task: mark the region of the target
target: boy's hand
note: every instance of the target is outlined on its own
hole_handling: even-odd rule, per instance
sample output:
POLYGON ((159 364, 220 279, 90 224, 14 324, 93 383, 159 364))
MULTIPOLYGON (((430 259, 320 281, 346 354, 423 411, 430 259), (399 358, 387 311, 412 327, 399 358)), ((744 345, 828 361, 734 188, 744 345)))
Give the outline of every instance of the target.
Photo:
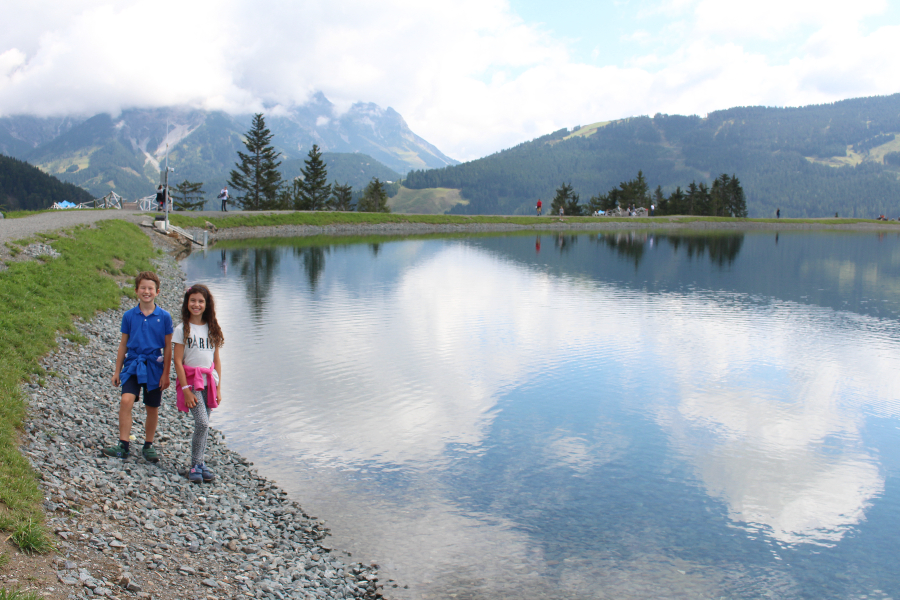
POLYGON ((160 390, 166 390, 170 385, 170 373, 166 369, 162 375, 159 384, 160 390))
POLYGON ((119 387, 121 386, 120 377, 119 373, 114 373, 114 374, 111 379, 112 383, 115 387, 119 387))
POLYGON ((197 404, 197 400, 192 390, 190 388, 183 390, 183 392, 185 403, 188 408, 194 408, 197 404))

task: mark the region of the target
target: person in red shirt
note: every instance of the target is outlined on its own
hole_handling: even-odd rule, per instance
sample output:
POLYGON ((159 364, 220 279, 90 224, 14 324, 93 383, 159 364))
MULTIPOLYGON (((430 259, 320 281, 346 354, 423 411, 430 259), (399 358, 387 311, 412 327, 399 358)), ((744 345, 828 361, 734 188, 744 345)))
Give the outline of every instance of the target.
POLYGON ((538 199, 536 207, 537 216, 541 216, 542 214, 542 200, 538 199))

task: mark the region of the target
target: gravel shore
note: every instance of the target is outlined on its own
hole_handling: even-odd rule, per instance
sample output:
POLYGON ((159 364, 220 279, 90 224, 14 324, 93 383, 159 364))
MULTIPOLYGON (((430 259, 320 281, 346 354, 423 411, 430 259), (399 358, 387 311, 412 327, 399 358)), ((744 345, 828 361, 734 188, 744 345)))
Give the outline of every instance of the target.
MULTIPOLYGON (((328 528, 306 512, 272 481, 260 476, 246 459, 228 449, 221 433, 211 428, 206 463, 217 475, 213 484, 192 484, 183 476, 189 459, 193 420, 174 408, 174 385, 165 392, 155 444, 162 458, 154 465, 139 458, 145 412, 136 405, 133 432, 137 439, 130 458, 124 460, 101 457, 99 449, 116 441, 120 391, 109 383, 118 344, 121 315, 135 303, 129 299, 117 310, 108 311, 75 326, 89 341, 81 346, 60 337, 58 350, 43 360, 49 376, 22 386, 31 403, 22 449, 41 477, 49 528, 57 537, 57 552, 49 562, 53 583, 38 588, 46 598, 152 598, 163 600, 238 598, 306 599, 377 598, 383 594, 374 565, 355 564, 326 545, 328 528)), ((168 256, 155 262, 163 285, 157 304, 177 315, 185 279, 174 259, 168 256)), ((0 583, 19 584, 5 576, 0 583)))

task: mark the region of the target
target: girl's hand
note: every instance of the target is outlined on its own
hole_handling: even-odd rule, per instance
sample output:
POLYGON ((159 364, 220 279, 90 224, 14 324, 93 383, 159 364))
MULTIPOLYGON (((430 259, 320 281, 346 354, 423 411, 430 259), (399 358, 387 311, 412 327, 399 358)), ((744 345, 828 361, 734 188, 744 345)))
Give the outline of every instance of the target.
POLYGON ((190 388, 184 390, 184 397, 185 403, 188 408, 194 408, 197 404, 197 400, 195 396, 190 388))

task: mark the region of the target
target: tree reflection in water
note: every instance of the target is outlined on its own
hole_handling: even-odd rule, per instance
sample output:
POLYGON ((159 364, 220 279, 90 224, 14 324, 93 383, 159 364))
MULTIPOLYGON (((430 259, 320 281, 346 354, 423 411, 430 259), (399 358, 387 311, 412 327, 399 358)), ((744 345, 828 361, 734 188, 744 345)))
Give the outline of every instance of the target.
POLYGON ((300 259, 308 279, 311 291, 315 291, 319 278, 325 267, 325 254, 330 251, 330 246, 307 246, 309 247, 294 248, 294 254, 300 259))
POLYGON ((242 283, 245 287, 251 310, 255 317, 260 317, 264 312, 276 275, 277 268, 281 258, 280 254, 281 250, 277 248, 256 248, 252 249, 240 249, 229 251, 229 258, 232 265, 238 269, 242 283))
POLYGON ((605 245, 615 251, 621 257, 633 260, 636 270, 643 258, 645 250, 663 242, 668 242, 676 252, 683 247, 688 259, 707 257, 714 264, 720 267, 732 264, 741 250, 744 240, 744 233, 713 234, 706 233, 693 235, 689 234, 660 234, 648 232, 636 232, 632 231, 603 234, 593 234, 589 236, 590 241, 605 245))

